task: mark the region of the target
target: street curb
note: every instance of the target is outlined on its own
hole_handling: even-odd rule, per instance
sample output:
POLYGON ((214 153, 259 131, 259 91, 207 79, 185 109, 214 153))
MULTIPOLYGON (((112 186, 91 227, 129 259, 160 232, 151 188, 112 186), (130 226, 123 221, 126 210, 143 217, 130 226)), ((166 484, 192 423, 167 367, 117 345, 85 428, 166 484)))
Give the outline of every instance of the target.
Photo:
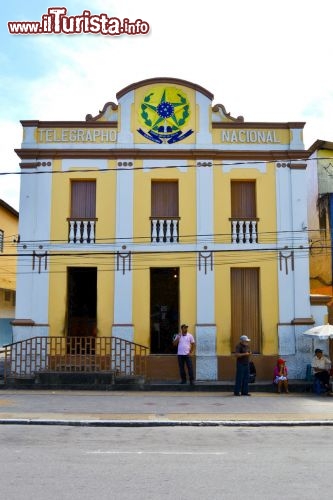
POLYGON ((202 420, 198 421, 184 420, 157 420, 153 421, 139 420, 58 420, 36 419, 0 419, 0 425, 29 425, 52 426, 65 426, 88 427, 179 427, 269 427, 288 427, 323 426, 333 426, 333 420, 264 420, 256 421, 242 420, 208 421, 202 420))

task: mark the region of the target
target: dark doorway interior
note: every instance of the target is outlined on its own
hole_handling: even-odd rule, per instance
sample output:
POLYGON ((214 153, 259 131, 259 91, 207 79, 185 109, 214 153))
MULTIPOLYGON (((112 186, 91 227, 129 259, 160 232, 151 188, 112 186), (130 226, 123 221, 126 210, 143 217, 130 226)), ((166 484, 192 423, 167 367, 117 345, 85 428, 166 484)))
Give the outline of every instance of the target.
POLYGON ((91 267, 70 267, 68 270, 68 277, 67 281, 68 285, 67 295, 68 299, 68 336, 83 337, 92 336, 96 336, 97 316, 97 268, 91 267))
POLYGON ((179 328, 179 268, 151 268, 150 275, 150 310, 151 354, 174 354, 175 350, 172 345, 172 339, 174 334, 178 332, 179 328))

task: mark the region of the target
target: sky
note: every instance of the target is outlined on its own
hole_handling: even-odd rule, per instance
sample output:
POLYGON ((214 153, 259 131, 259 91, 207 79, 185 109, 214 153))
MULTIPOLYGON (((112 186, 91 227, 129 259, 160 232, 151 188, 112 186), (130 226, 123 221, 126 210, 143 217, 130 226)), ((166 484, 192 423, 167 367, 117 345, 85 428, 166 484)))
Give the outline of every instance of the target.
POLYGON ((306 122, 304 130, 304 144, 307 149, 318 139, 333 141, 333 89, 332 66, 333 43, 332 28, 333 1, 329 0, 281 0, 273 3, 266 0, 207 0, 203 2, 188 0, 61 0, 44 1, 11 0, 1 3, 0 20, 0 175, 0 193, 0 197, 18 211, 20 180, 19 159, 13 149, 20 148, 22 137, 21 120, 85 120, 86 114, 97 115, 107 101, 116 102, 116 93, 131 83, 150 78, 163 76, 184 79, 204 87, 214 95, 213 104, 221 103, 232 116, 243 116, 245 121, 294 122, 306 122), (66 7, 68 16, 80 16, 84 10, 134 22, 139 19, 149 24, 149 34, 110 36, 99 34, 72 34, 13 35, 9 33, 7 23, 11 21, 40 21, 50 7, 66 7))

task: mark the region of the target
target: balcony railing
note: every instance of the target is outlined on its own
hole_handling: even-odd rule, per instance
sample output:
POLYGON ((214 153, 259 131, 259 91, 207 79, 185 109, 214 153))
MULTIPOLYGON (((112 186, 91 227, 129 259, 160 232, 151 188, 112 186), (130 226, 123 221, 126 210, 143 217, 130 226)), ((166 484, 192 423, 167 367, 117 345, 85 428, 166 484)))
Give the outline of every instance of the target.
POLYGON ((97 219, 93 219, 91 218, 87 219, 75 218, 68 219, 68 242, 72 244, 77 244, 75 243, 84 244, 88 244, 95 243, 95 235, 96 223, 97 219))
POLYGON ((231 242, 239 244, 251 244, 258 243, 258 233, 257 229, 258 223, 258 219, 230 219, 231 223, 231 242))
POLYGON ((151 217, 151 241, 155 243, 175 243, 179 242, 179 217, 167 218, 169 217, 163 217, 155 218, 151 217))
POLYGON ((116 337, 34 337, 5 346, 1 351, 3 361, 4 379, 22 377, 30 377, 42 372, 66 372, 70 373, 77 372, 89 373, 94 372, 112 372, 116 375, 133 375, 146 376, 146 359, 149 351, 147 347, 116 337))

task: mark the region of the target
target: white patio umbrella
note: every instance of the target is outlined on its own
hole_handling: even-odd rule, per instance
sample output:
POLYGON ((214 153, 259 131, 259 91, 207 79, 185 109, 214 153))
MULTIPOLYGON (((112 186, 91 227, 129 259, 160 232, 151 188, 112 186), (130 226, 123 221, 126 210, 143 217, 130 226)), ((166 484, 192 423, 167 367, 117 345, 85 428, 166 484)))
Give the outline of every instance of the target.
POLYGON ((333 325, 329 324, 327 324, 323 325, 317 326, 307 330, 304 332, 302 332, 302 334, 309 337, 313 339, 325 340, 329 339, 333 339, 333 325))

